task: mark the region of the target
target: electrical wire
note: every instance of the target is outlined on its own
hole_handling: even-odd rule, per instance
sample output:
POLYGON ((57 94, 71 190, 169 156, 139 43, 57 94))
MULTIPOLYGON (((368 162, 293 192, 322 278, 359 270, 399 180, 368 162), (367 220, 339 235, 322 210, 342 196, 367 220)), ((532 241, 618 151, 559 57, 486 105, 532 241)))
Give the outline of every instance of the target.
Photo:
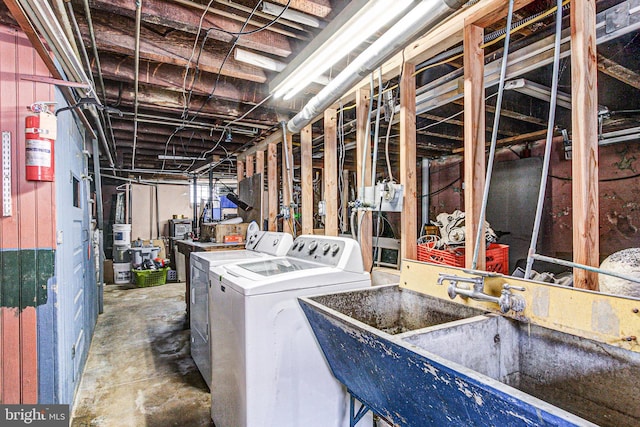
MULTIPOLYGON (((635 174, 633 175, 621 177, 607 178, 602 178, 597 181, 599 182, 610 182, 621 181, 629 179, 634 179, 640 177, 640 174, 635 174)), ((572 181, 572 177, 562 177, 549 174, 548 176, 554 179, 565 181, 572 181)))

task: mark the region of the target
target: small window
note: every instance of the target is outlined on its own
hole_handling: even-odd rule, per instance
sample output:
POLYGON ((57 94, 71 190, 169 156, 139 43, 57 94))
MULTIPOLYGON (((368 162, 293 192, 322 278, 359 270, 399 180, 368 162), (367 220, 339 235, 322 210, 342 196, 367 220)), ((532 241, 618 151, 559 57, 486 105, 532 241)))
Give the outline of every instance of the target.
POLYGON ((74 176, 72 177, 72 181, 73 189, 72 187, 73 195, 73 206, 79 208, 80 208, 80 181, 74 176))

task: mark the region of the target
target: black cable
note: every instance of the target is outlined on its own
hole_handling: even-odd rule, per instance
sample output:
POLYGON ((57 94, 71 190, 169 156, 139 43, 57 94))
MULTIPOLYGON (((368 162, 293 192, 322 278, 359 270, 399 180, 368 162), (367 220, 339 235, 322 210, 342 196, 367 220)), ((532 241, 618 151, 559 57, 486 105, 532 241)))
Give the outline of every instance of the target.
MULTIPOLYGON (((236 36, 255 34, 269 28, 277 22, 288 9, 290 5, 292 0, 289 0, 280 13, 276 17, 266 24, 253 30, 244 32, 244 28, 239 32, 233 32, 225 30, 220 28, 216 28, 212 27, 208 31, 212 30, 216 30, 224 33, 236 36)), ((261 1, 256 5, 256 7, 263 1, 261 1)))
POLYGON ((420 198, 429 197, 437 195, 445 191, 450 188, 456 183, 461 180, 460 176, 453 181, 445 186, 426 195, 422 195, 418 197, 420 198))
MULTIPOLYGON (((608 178, 599 179, 598 182, 609 182, 620 181, 624 180, 637 178, 640 177, 640 174, 636 174, 634 175, 622 177, 608 178)), ((566 181, 572 181, 572 177, 561 177, 549 174, 548 176, 554 179, 556 179, 566 181)))

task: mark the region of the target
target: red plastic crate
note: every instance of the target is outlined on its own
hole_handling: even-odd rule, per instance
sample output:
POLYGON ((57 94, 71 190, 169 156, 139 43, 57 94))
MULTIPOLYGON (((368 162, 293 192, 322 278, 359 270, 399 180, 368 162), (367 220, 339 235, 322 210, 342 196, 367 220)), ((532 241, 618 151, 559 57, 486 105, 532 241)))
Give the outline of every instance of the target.
MULTIPOLYGON (((446 250, 434 249, 435 242, 426 242, 418 245, 418 261, 422 261, 427 262, 458 267, 465 267, 465 248, 461 247, 446 250)), ((493 243, 488 246, 486 253, 486 270, 507 275, 509 274, 509 245, 493 243)))

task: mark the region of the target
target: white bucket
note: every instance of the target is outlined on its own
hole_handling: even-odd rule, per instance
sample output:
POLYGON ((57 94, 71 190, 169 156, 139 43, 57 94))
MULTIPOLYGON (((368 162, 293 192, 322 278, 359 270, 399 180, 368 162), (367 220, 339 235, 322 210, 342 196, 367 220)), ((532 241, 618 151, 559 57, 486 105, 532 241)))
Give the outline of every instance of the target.
POLYGON ((131 224, 113 224, 113 245, 129 245, 131 241, 131 224))
POLYGON ((113 263, 114 277, 114 284, 127 284, 131 282, 131 263, 113 263))

